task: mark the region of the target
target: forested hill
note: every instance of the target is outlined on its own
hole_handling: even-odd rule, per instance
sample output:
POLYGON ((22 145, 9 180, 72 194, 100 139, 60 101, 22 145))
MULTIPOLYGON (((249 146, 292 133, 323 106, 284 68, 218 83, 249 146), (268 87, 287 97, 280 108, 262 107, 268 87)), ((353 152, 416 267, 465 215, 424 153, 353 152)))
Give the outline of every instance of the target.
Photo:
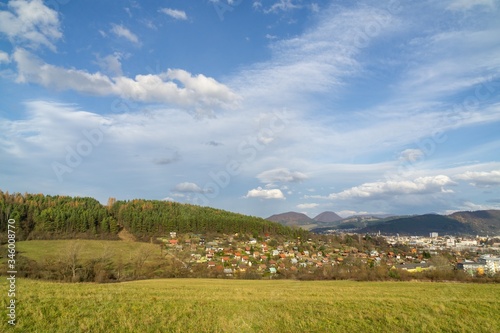
POLYGON ((139 199, 128 201, 117 201, 111 198, 106 207, 94 198, 84 197, 53 196, 40 194, 11 194, 0 191, 0 230, 5 235, 8 219, 16 219, 16 236, 19 240, 36 239, 85 237, 92 238, 116 238, 119 231, 124 228, 139 238, 146 239, 153 236, 163 236, 172 231, 183 233, 191 232, 200 234, 213 233, 243 233, 253 235, 261 235, 265 234, 298 237, 307 237, 307 232, 301 229, 293 229, 261 218, 249 216, 212 208, 166 201, 145 200, 139 199))

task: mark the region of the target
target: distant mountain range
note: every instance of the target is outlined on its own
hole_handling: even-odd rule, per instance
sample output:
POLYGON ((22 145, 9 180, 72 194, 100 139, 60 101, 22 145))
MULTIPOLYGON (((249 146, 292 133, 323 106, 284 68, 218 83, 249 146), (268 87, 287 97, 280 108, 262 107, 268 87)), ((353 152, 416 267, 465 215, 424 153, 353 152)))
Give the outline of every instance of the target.
POLYGON ((297 226, 318 233, 322 233, 332 229, 363 233, 369 233, 380 232, 384 234, 417 235, 421 235, 425 236, 432 232, 436 232, 440 234, 455 235, 500 235, 500 210, 483 210, 481 211, 469 211, 457 212, 449 215, 429 214, 409 216, 391 216, 385 215, 381 216, 367 215, 353 216, 346 218, 342 218, 335 213, 330 211, 324 212, 311 219, 305 214, 294 212, 273 215, 267 219, 271 221, 280 223, 287 226, 297 226))
POLYGON ((360 233, 369 232, 379 232, 387 234, 428 235, 432 232, 436 232, 440 234, 457 235, 463 234, 470 235, 486 235, 493 236, 500 235, 500 210, 481 210, 483 211, 466 212, 458 212, 448 215, 429 214, 385 220, 380 223, 368 226, 359 230, 360 233))
POLYGON ((379 222, 384 218, 391 216, 389 215, 378 216, 370 215, 366 215, 352 216, 347 218, 343 218, 334 212, 332 211, 325 211, 312 218, 302 213, 294 212, 289 212, 273 215, 267 218, 268 220, 288 226, 297 226, 307 230, 322 228, 330 229, 333 228, 349 229, 366 227, 374 221, 379 222))
POLYGON ((434 214, 426 214, 417 216, 398 218, 365 227, 359 230, 360 233, 373 233, 379 231, 384 234, 396 234, 394 233, 409 235, 428 235, 432 232, 436 232, 440 234, 475 234, 474 229, 466 223, 462 223, 450 217, 434 214))

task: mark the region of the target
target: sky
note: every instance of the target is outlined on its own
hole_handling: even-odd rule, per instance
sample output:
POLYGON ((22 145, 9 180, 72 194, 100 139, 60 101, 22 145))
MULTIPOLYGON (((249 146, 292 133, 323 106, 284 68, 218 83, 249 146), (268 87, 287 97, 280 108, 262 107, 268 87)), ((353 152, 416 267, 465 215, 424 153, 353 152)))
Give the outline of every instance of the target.
POLYGON ((173 201, 213 207, 260 217, 291 211, 302 212, 312 217, 324 211, 334 211, 345 217, 357 214, 399 214, 448 213, 464 210, 500 209, 500 11, 500 0, 387 1, 219 0, 180 1, 12 0, 0 2, 0 187, 1 191, 93 197, 105 204, 110 196, 124 201, 136 198, 173 201))

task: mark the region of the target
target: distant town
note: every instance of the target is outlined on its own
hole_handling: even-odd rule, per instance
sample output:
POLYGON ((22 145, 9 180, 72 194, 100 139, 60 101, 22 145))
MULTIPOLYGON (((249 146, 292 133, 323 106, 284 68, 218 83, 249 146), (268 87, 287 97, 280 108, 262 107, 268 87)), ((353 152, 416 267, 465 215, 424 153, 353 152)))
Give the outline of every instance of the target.
POLYGON ((436 270, 449 271, 463 271, 472 277, 493 276, 500 273, 500 238, 442 236, 437 233, 430 233, 428 237, 414 236, 386 236, 379 234, 365 235, 344 233, 324 235, 313 239, 278 240, 272 237, 253 238, 238 234, 210 237, 197 234, 179 234, 172 231, 168 237, 159 238, 164 244, 165 256, 174 258, 187 268, 206 269, 204 275, 220 277, 263 278, 317 277, 334 278, 348 278, 355 273, 369 273, 370 269, 378 268, 380 274, 387 270, 390 276, 396 276, 402 271, 413 273, 436 270))

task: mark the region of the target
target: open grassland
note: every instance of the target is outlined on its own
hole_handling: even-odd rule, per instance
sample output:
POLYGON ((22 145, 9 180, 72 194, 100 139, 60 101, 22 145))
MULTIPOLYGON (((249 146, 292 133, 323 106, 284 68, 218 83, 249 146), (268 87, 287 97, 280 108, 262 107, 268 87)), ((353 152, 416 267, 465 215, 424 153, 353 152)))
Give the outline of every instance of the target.
POLYGON ((58 259, 63 257, 76 246, 78 250, 78 258, 84 260, 88 260, 105 256, 110 258, 114 261, 121 257, 124 260, 130 259, 138 250, 147 250, 157 255, 160 255, 160 247, 156 244, 137 242, 132 242, 108 240, 35 240, 31 241, 16 242, 16 249, 19 254, 36 261, 40 261, 50 259, 58 259))
MULTIPOLYGON (((421 282, 374 282, 328 281, 303 282, 290 280, 260 281, 191 279, 146 280, 113 284, 71 284, 17 279, 17 324, 13 331, 20 332, 252 332, 469 332, 500 332, 500 284, 427 283, 421 282)), ((7 322, 7 316, 3 314, 0 326, 1 333, 11 331, 7 322)), ((6 297, 2 297, 1 306, 5 314, 6 297)))

